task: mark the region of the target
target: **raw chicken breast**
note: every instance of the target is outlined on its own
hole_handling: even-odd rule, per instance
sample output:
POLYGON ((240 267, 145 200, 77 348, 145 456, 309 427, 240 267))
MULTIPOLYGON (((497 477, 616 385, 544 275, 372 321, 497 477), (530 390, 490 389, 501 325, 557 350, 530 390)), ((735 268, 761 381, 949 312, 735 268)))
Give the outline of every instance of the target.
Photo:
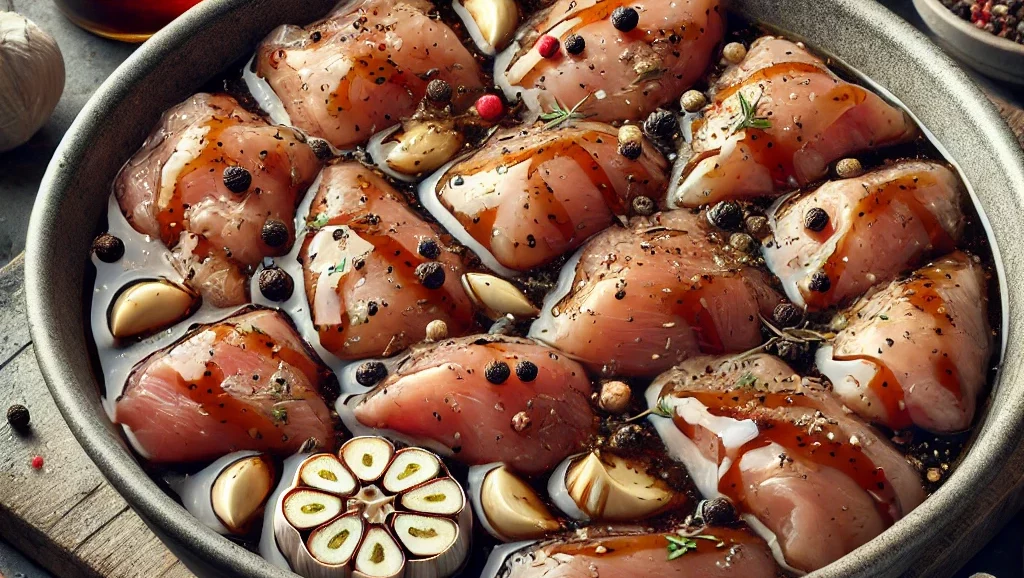
POLYGON ((496 336, 478 336, 450 340, 413 352, 391 376, 354 407, 354 416, 362 425, 395 431, 406 436, 429 439, 450 449, 455 458, 470 465, 503 462, 512 469, 527 474, 540 474, 550 470, 566 457, 578 452, 596 430, 596 418, 589 402, 592 386, 582 366, 563 355, 526 339, 496 336), (534 365, 536 375, 532 376, 519 365, 527 363, 534 365))
POLYGON ((917 271, 908 278, 895 281, 871 296, 857 301, 845 315, 849 325, 836 336, 832 346, 820 349, 816 359, 819 370, 832 381, 835 393, 845 405, 866 419, 897 429, 913 424, 940 434, 966 430, 972 422, 978 397, 985 385, 993 348, 993 336, 988 322, 987 273, 968 255, 957 252, 917 271))
POLYGON ((690 532, 654 532, 638 528, 592 527, 567 536, 526 546, 510 554, 508 549, 498 549, 492 554, 482 578, 615 578, 634 577, 685 578, 725 578, 739 576, 746 578, 769 578, 783 576, 765 542, 746 530, 723 527, 703 527, 690 532), (693 538, 696 547, 679 559, 669 560, 667 553, 668 537, 680 538, 684 535, 712 537, 717 539, 693 538))
POLYGON ((770 542, 776 537, 786 566, 807 573, 829 564, 862 545, 909 512, 925 498, 920 478, 901 454, 873 429, 846 412, 820 384, 799 377, 782 361, 763 353, 739 358, 694 358, 657 378, 647 391, 648 404, 670 414, 672 420, 659 416, 650 417, 672 456, 685 464, 699 490, 707 497, 727 496, 737 505, 744 520, 770 542))
POLYGON ((588 122, 552 130, 540 128, 506 133, 493 137, 485 147, 441 172, 439 179, 428 180, 420 189, 421 202, 462 242, 475 249, 489 267, 506 274, 528 270, 547 263, 582 244, 586 239, 611 225, 617 215, 626 214, 634 197, 644 195, 660 203, 665 191, 667 165, 660 153, 647 143, 639 160, 632 161, 617 152, 617 130, 609 125, 588 122))
POLYGON ((313 355, 284 315, 271 310, 254 310, 198 329, 177 343, 150 356, 133 370, 122 396, 117 400, 115 420, 129 430, 140 453, 152 462, 173 463, 211 460, 238 450, 253 450, 285 456, 294 453, 307 438, 315 437, 330 449, 335 440, 328 409, 318 393, 329 373, 313 355))
POLYGON ((257 49, 254 74, 266 81, 279 99, 285 113, 279 121, 289 120, 291 124, 340 148, 348 148, 365 142, 376 132, 392 126, 413 113, 425 93, 428 82, 434 78, 444 79, 452 86, 458 108, 468 107, 484 87, 481 69, 475 59, 448 26, 432 15, 434 6, 426 0, 353 0, 343 3, 325 19, 304 28, 287 25, 274 30, 257 49))
POLYGON ((706 219, 685 209, 658 214, 650 219, 634 218, 628 228, 615 227, 590 240, 563 269, 558 286, 545 300, 543 313, 530 329, 531 336, 566 352, 600 374, 652 377, 690 357, 702 353, 741 352, 762 343, 759 313, 768 316, 780 299, 765 273, 740 263, 725 245, 711 237, 706 219))
POLYGON ((887 281, 918 264, 932 254, 944 254, 954 248, 962 233, 965 218, 961 208, 962 191, 959 179, 949 168, 931 161, 905 161, 856 178, 827 183, 812 193, 787 199, 769 213, 774 240, 763 247, 766 264, 781 279, 790 300, 813 310, 825 309, 862 294, 875 284, 887 281), (825 210, 829 222, 818 233, 805 227, 805 216, 814 208, 825 210), (830 279, 825 287, 811 280, 823 273, 830 279))
POLYGON ((289 128, 269 125, 264 119, 243 109, 233 98, 223 95, 198 94, 166 112, 154 132, 115 178, 114 193, 126 218, 138 232, 160 239, 172 250, 172 263, 207 302, 221 308, 248 302, 248 274, 264 257, 286 255, 294 239, 293 222, 298 201, 320 170, 320 163, 302 135, 289 128), (260 236, 267 220, 278 220, 288 229, 288 241, 272 248, 260 236), (251 183, 234 193, 225 183, 226 170, 247 174, 251 183))
POLYGON ((724 34, 723 17, 718 0, 559 0, 537 15, 518 32, 517 41, 495 60, 496 81, 511 102, 521 96, 528 106, 535 111, 554 109, 556 103, 568 108, 593 94, 580 112, 591 115, 596 120, 640 120, 658 107, 673 101, 698 80, 708 67, 724 34), (543 58, 534 46, 543 35, 555 36, 561 45, 573 33, 583 38, 586 47, 580 54, 570 55, 562 47, 554 58, 543 58), (639 14, 639 24, 627 33, 612 25, 611 14, 618 7, 634 8, 639 14))
POLYGON ((670 205, 692 207, 727 199, 773 196, 789 189, 801 187, 826 176, 829 163, 851 154, 912 139, 917 133, 916 127, 905 113, 864 88, 842 80, 829 71, 822 61, 810 55, 803 46, 780 38, 764 37, 754 43, 744 61, 728 69, 714 87, 714 99, 692 126, 692 155, 681 154, 668 199, 670 205), (765 119, 770 128, 740 128, 744 118, 741 98, 751 106, 750 118, 765 119))
POLYGON ((325 168, 308 217, 310 228, 301 252, 306 292, 315 329, 324 348, 343 360, 393 355, 425 337, 426 325, 434 320, 445 321, 451 336, 461 336, 473 330, 473 307, 460 282, 463 271, 460 249, 453 246, 449 237, 413 212, 404 197, 382 178, 357 162, 343 162, 325 168), (420 280, 416 274, 418 267, 438 267, 443 280, 435 286, 437 279, 420 280))

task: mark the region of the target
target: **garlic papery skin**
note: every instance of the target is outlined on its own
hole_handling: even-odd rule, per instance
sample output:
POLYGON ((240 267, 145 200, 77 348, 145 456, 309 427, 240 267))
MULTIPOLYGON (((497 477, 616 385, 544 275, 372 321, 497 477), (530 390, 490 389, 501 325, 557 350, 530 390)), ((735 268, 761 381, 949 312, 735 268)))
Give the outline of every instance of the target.
POLYGON ((31 21, 13 12, 0 12, 0 152, 8 151, 25 143, 47 122, 60 99, 64 88, 65 78, 64 62, 56 40, 31 21))

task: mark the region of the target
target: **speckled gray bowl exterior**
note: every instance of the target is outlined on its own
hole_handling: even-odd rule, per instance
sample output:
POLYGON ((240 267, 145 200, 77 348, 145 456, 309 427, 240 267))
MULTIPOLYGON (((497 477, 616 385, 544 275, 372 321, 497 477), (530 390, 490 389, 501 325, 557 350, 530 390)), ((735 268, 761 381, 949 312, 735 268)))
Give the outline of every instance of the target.
MULTIPOLYGON (((67 133, 44 178, 30 225, 26 266, 29 319, 39 364, 58 406, 80 442, 105 475, 178 555, 200 575, 286 576, 261 559, 202 526, 146 476, 102 411, 86 343, 86 298, 91 288, 84 287, 90 242, 102 226, 111 180, 122 163, 136 150, 161 112, 189 95, 204 82, 250 51, 262 37, 279 23, 309 21, 326 12, 335 0, 207 0, 149 41, 102 86, 67 133)), ((1000 117, 972 82, 920 34, 878 4, 867 0, 734 0, 732 8, 802 38, 874 79, 906 104, 933 133, 964 172, 988 216, 997 245, 1011 250, 1024 245, 1024 156, 1000 117)), ((1004 290, 1009 306, 1004 364, 974 448, 939 492, 881 536, 816 575, 825 576, 897 576, 918 566, 929 543, 955 534, 960 519, 968 514, 1020 440, 1024 421, 1024 353, 1020 339, 1024 317, 1013 314, 1024 310, 1024 254, 1018 250, 1002 255, 1004 290)))
POLYGON ((958 58, 985 75, 1001 80, 1014 83, 1024 88, 1024 45, 999 37, 980 29, 959 18, 937 0, 913 0, 914 5, 925 23, 935 34, 937 41, 958 58))

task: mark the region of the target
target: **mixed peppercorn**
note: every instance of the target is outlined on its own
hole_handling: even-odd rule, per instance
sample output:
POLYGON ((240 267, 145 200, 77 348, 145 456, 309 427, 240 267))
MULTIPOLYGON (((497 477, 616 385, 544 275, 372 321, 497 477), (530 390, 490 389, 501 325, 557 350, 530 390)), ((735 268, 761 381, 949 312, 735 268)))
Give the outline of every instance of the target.
POLYGON ((980 29, 990 32, 1000 37, 1006 38, 1024 45, 1024 0, 941 0, 942 4, 960 18, 970 22, 980 29))

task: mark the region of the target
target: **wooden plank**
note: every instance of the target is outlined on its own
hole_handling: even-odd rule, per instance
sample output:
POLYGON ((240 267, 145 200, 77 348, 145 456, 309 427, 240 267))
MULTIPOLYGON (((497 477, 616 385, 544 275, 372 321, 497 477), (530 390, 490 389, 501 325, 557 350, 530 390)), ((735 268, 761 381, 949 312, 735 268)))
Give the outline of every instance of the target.
POLYGON ((166 548, 103 477, 74 438, 56 407, 39 372, 25 322, 23 282, 23 259, 19 258, 0 271, 0 353, 0 410, 18 402, 29 408, 32 416, 30 435, 17 435, 3 419, 0 426, 0 536, 57 576, 103 576, 125 578, 160 576, 184 578, 192 575, 166 548), (30 463, 34 455, 41 455, 46 462, 42 470, 32 470, 30 463))

